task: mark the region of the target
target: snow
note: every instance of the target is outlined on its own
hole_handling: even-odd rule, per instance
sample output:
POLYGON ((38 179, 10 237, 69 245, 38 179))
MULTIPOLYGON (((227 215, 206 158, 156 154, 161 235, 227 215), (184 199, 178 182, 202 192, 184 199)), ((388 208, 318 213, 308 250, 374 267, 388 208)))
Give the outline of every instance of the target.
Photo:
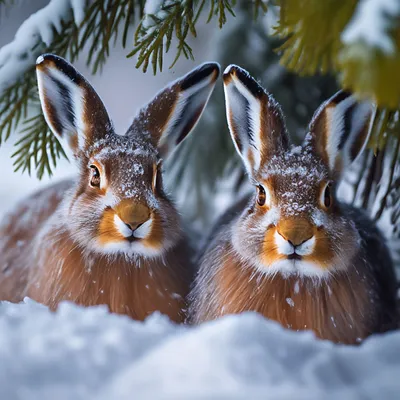
POLYGON ((81 0, 70 0, 70 3, 73 11, 75 26, 80 26, 84 19, 85 14, 84 5, 85 7, 85 2, 81 0))
POLYGON ((166 16, 167 12, 162 9, 171 5, 175 2, 171 2, 171 0, 147 0, 145 4, 144 11, 144 17, 142 21, 142 25, 146 30, 146 34, 149 35, 154 31, 156 23, 154 19, 150 15, 155 17, 161 19, 166 16))
POLYGON ((19 28, 13 41, 0 49, 0 92, 14 84, 28 69, 35 65, 36 57, 43 52, 43 46, 37 45, 43 43, 49 46, 54 38, 54 30, 59 33, 62 28, 62 23, 67 21, 74 17, 77 24, 82 21, 84 14, 85 1, 77 0, 51 0, 48 5, 30 16, 19 28))
POLYGON ((159 12, 165 1, 163 0, 147 0, 145 4, 144 10, 144 14, 150 14, 155 15, 159 12))
POLYGON ((37 58, 36 63, 36 65, 40 65, 44 60, 44 59, 43 55, 41 55, 37 58))
POLYGON ((400 388, 399 376, 400 372, 400 331, 367 339, 361 346, 344 346, 318 340, 309 332, 296 333, 252 313, 226 317, 195 327, 173 325, 166 317, 154 314, 143 323, 131 320, 126 317, 108 314, 104 307, 83 308, 64 302, 57 313, 51 313, 44 307, 26 298, 25 304, 0 303, 0 398, 5 399, 117 399, 293 399, 335 399, 376 398, 397 399, 400 388))
POLYGON ((292 298, 286 298, 286 300, 287 304, 291 307, 294 307, 294 302, 292 298))
POLYGON ((342 34, 342 41, 348 45, 359 42, 363 42, 370 46, 375 47, 388 54, 396 54, 396 45, 388 33, 390 26, 390 18, 394 21, 400 17, 400 2, 397 0, 361 0, 358 5, 355 13, 352 19, 345 29, 342 34))

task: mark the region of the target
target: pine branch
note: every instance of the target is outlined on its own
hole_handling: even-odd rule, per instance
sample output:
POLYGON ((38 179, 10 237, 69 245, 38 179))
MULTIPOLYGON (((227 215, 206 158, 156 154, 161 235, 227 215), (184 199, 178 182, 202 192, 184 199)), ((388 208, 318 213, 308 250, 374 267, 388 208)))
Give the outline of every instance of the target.
POLYGON ((13 155, 16 169, 31 173, 33 165, 40 180, 44 173, 50 174, 59 157, 65 155, 57 141, 50 132, 39 112, 33 118, 27 120, 30 108, 37 108, 37 97, 35 63, 37 56, 50 51, 68 59, 73 62, 83 50, 84 46, 89 45, 89 57, 87 62, 95 72, 104 65, 109 55, 109 41, 117 40, 119 29, 123 28, 122 42, 126 44, 129 27, 138 13, 142 16, 144 0, 125 0, 105 3, 101 0, 94 1, 87 8, 85 0, 81 3, 82 9, 76 8, 67 0, 52 0, 47 6, 36 14, 40 27, 36 26, 35 16, 26 21, 17 33, 15 41, 0 50, 0 144, 9 138, 12 132, 18 130, 24 120, 23 137, 16 143, 17 149, 13 155), (29 41, 22 41, 28 35, 29 41), (50 26, 42 26, 46 21, 50 26))
POLYGON ((56 166, 57 160, 61 157, 66 158, 66 154, 58 141, 48 128, 39 106, 37 106, 37 114, 33 117, 25 121, 25 127, 20 133, 24 136, 16 143, 17 149, 12 156, 15 160, 14 163, 15 171, 27 172, 31 175, 32 166, 35 165, 37 176, 40 180, 46 172, 50 177, 52 174, 52 168, 56 166))
POLYGON ((88 8, 80 30, 81 36, 79 47, 81 51, 86 43, 90 41, 89 54, 87 64, 92 66, 92 73, 96 74, 98 70, 104 65, 110 54, 110 44, 116 43, 122 27, 122 46, 126 47, 129 28, 136 17, 137 12, 142 18, 145 0, 119 0, 121 1, 108 2, 96 1, 88 8))
POLYGON ((0 100, 0 146, 2 141, 6 141, 10 136, 13 129, 15 130, 19 125, 21 117, 27 117, 27 108, 29 100, 31 88, 30 75, 23 85, 15 84, 6 90, 0 100))
MULTIPOLYGON (((138 56, 136 67, 141 68, 146 72, 150 64, 155 75, 158 70, 162 71, 163 65, 163 54, 170 51, 173 39, 176 39, 176 54, 170 68, 174 66, 180 57, 183 56, 187 59, 194 59, 192 49, 188 42, 189 37, 197 37, 196 24, 203 10, 208 6, 208 12, 207 23, 209 23, 215 18, 217 19, 219 28, 223 27, 227 21, 228 15, 235 16, 234 9, 236 5, 236 0, 185 0, 181 1, 165 0, 160 2, 159 7, 150 13, 146 13, 144 18, 137 29, 135 35, 135 48, 129 53, 127 57, 138 56)), ((258 18, 260 11, 266 13, 268 1, 262 0, 257 0, 250 2, 254 10, 254 17, 258 18)))
POLYGON ((260 14, 260 10, 261 12, 261 14, 265 14, 268 10, 268 5, 269 1, 261 0, 254 0, 254 20, 257 20, 260 14))
MULTIPOLYGON (((177 40, 177 51, 176 56, 171 66, 172 68, 182 54, 188 59, 193 59, 192 49, 187 41, 189 31, 193 37, 198 36, 195 27, 195 22, 200 14, 206 2, 205 0, 198 1, 190 0, 183 1, 162 1, 158 8, 151 13, 146 15, 138 27, 135 34, 135 49, 126 56, 131 57, 138 54, 137 68, 141 67, 145 73, 151 61, 153 72, 156 75, 157 69, 162 70, 163 66, 163 52, 168 53, 174 36, 177 40)), ((210 13, 213 12, 216 0, 211 0, 210 5, 211 9, 210 13)))

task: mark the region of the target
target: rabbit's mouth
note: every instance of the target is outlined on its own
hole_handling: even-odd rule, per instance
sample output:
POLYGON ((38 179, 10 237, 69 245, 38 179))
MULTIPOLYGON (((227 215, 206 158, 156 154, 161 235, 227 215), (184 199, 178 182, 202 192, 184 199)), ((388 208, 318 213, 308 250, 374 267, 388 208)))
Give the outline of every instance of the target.
POLYGON ((142 239, 134 236, 133 237, 133 233, 132 236, 125 238, 126 241, 130 243, 134 243, 139 241, 140 240, 142 239))
POLYGON ((291 254, 287 256, 287 259, 290 260, 298 260, 298 261, 302 260, 302 256, 294 252, 294 253, 291 254))

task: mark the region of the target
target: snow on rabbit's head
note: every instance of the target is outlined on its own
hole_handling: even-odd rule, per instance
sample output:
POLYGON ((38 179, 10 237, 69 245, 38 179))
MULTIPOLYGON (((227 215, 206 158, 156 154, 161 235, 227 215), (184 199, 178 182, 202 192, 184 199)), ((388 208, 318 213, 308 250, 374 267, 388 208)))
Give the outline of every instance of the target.
POLYGON ((369 102, 359 102, 349 93, 341 91, 325 102, 316 112, 309 126, 309 131, 302 145, 297 147, 291 145, 280 106, 246 71, 237 66, 231 65, 225 71, 223 76, 225 93, 227 118, 232 140, 256 189, 256 194, 233 228, 232 235, 234 247, 244 259, 266 274, 298 275, 319 278, 324 278, 336 269, 345 268, 346 263, 357 251, 358 234, 351 219, 337 201, 335 191, 343 168, 355 160, 367 142, 375 107, 369 102))
POLYGON ((180 237, 178 214, 163 191, 161 164, 162 158, 168 156, 175 148, 193 129, 200 117, 214 88, 219 72, 219 64, 205 63, 162 90, 138 113, 125 135, 117 135, 104 105, 92 85, 63 58, 50 54, 45 54, 37 59, 37 75, 40 99, 45 118, 51 130, 80 167, 80 178, 71 197, 65 200, 66 224, 79 245, 101 253, 150 256, 156 256, 177 243, 180 237))

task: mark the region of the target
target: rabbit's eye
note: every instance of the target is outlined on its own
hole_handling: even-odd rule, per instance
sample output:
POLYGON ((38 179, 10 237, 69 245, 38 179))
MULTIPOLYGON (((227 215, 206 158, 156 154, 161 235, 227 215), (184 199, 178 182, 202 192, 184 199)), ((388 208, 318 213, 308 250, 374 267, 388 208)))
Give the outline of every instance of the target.
POLYGON ((91 175, 90 184, 92 187, 96 187, 98 188, 100 187, 101 179, 99 170, 95 165, 91 165, 90 167, 91 171, 91 175))
POLYGON ((152 187, 154 192, 163 190, 162 189, 162 175, 161 171, 162 167, 162 162, 161 160, 156 163, 153 164, 153 176, 152 187))
POLYGON ((329 183, 325 186, 325 189, 323 195, 323 204, 325 207, 326 208, 330 208, 333 202, 332 193, 332 185, 333 184, 329 183))
POLYGON ((263 206, 265 205, 267 200, 267 196, 265 188, 261 185, 258 185, 257 188, 258 195, 257 200, 257 202, 259 206, 263 206))

